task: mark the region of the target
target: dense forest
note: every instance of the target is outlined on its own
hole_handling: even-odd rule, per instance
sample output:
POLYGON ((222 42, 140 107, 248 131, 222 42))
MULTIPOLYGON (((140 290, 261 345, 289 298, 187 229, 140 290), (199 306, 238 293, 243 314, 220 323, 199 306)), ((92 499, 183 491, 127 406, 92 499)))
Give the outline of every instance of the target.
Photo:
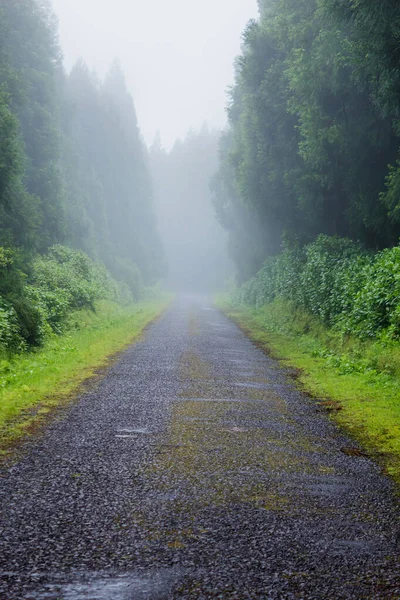
POLYGON ((169 152, 162 148, 158 135, 150 149, 151 169, 155 191, 155 207, 168 265, 167 285, 175 290, 188 291, 213 291, 222 289, 233 269, 227 253, 227 235, 216 219, 210 187, 210 180, 218 168, 218 149, 219 131, 210 131, 205 124, 200 131, 190 131, 183 141, 178 140, 169 152))
POLYGON ((376 249, 396 244, 400 235, 398 187, 399 176, 399 93, 396 87, 400 9, 389 2, 380 3, 326 0, 265 0, 260 3, 261 19, 249 24, 243 37, 243 54, 237 59, 235 84, 230 94, 229 115, 230 129, 224 135, 221 146, 223 165, 219 174, 217 204, 221 216, 234 237, 241 238, 233 225, 243 204, 249 209, 256 224, 261 222, 264 234, 260 240, 260 256, 279 252, 283 235, 305 244, 318 234, 337 235, 360 241, 369 248, 376 249), (233 179, 236 195, 229 194, 233 179))
POLYGON ((259 0, 260 19, 249 23, 244 33, 242 55, 237 59, 235 83, 229 97, 229 125, 220 142, 221 167, 213 183, 215 205, 221 222, 229 233, 232 255, 236 261, 239 283, 254 277, 269 256, 261 272, 244 287, 242 295, 251 304, 259 304, 280 295, 295 300, 331 324, 344 314, 350 315, 345 327, 372 335, 389 326, 399 335, 397 301, 399 262, 397 247, 400 235, 400 45, 400 6, 394 1, 374 2, 369 0, 259 0))
POLYGON ((397 247, 400 235, 400 8, 394 1, 348 0, 259 0, 260 18, 248 24, 243 35, 242 54, 237 58, 235 81, 229 93, 228 126, 221 135, 204 127, 166 151, 158 138, 148 152, 142 140, 134 105, 119 62, 114 61, 103 81, 81 59, 67 74, 58 40, 57 24, 48 0, 0 0, 0 346, 13 350, 41 344, 48 331, 60 331, 68 313, 80 307, 93 307, 96 299, 106 297, 123 302, 136 301, 169 271, 167 282, 171 287, 193 291, 217 289, 227 279, 233 260, 241 288, 236 297, 253 305, 281 296, 297 302, 329 323, 370 336, 389 328, 393 335, 400 335, 396 295, 400 268, 397 247))
POLYGON ((56 23, 48 0, 0 0, 0 346, 13 350, 41 344, 48 328, 58 331, 70 310, 93 305, 95 298, 108 297, 127 302, 140 298, 144 289, 158 281, 165 268, 161 244, 156 227, 147 152, 140 135, 133 101, 126 87, 123 73, 118 63, 113 63, 103 82, 80 60, 68 75, 64 70, 56 23))

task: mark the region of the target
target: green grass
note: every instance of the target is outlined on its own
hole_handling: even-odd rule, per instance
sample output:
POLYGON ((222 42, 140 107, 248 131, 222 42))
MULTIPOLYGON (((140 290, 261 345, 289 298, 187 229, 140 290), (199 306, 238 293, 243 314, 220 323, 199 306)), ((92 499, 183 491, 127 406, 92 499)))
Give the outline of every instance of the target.
POLYGON ((240 325, 256 343, 289 366, 299 369, 299 382, 302 388, 328 408, 334 419, 362 444, 369 454, 381 463, 388 473, 400 484, 400 343, 385 344, 377 342, 363 342, 357 339, 343 336, 325 327, 315 318, 286 302, 278 300, 259 309, 233 307, 225 297, 218 297, 217 304, 227 315, 240 325))
POLYGON ((170 296, 164 296, 158 300, 125 307, 109 302, 99 302, 96 307, 96 312, 82 311, 75 313, 72 317, 68 332, 61 336, 54 336, 39 350, 18 356, 10 360, 0 359, 0 454, 7 455, 12 447, 23 437, 37 430, 55 408, 65 404, 76 396, 84 382, 99 374, 102 368, 110 364, 110 358, 138 338, 144 328, 166 308, 170 300, 170 296))

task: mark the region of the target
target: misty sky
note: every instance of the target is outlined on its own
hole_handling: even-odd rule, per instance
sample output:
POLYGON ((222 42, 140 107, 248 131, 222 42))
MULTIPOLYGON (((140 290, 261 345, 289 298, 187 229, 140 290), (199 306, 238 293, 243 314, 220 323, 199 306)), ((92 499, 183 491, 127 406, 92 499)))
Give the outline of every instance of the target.
POLYGON ((206 120, 211 127, 222 127, 225 122, 226 89, 233 81, 233 59, 240 52, 241 34, 248 20, 257 16, 257 0, 51 0, 60 23, 60 35, 67 69, 80 56, 102 76, 113 58, 119 57, 126 75, 128 85, 134 97, 141 129, 147 143, 151 143, 157 130, 161 132, 163 142, 168 148, 177 137, 183 137, 190 127, 199 128, 206 120))

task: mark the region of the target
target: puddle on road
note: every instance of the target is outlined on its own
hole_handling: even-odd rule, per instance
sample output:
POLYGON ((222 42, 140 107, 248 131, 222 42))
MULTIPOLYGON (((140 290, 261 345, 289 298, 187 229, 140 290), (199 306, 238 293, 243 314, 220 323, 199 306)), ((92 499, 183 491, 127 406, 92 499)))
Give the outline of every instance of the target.
POLYGON ((245 388, 256 389, 267 390, 272 387, 276 387, 276 384, 272 384, 272 383, 266 380, 262 382, 247 381, 237 382, 230 383, 235 387, 245 388))
POLYGON ((118 432, 115 437, 124 439, 135 438, 139 435, 151 435, 155 432, 152 432, 145 428, 125 428, 123 429, 119 429, 118 432))
POLYGON ((245 398, 247 399, 227 398, 193 398, 189 397, 189 398, 185 396, 180 399, 175 400, 175 403, 184 403, 190 400, 190 402, 208 403, 223 404, 227 403, 232 404, 244 404, 248 403, 253 404, 251 403, 259 404, 261 403, 265 405, 265 400, 256 400, 245 398))
MULTIPOLYGON (((75 581, 66 583, 58 581, 44 585, 41 591, 29 595, 28 597, 33 600, 155 600, 169 597, 173 588, 181 577, 181 572, 177 570, 170 570, 166 569, 151 573, 145 577, 141 577, 136 574, 128 574, 117 576, 112 578, 103 573, 86 573, 75 576, 75 581)), ((60 580, 61 576, 55 578, 60 580)))

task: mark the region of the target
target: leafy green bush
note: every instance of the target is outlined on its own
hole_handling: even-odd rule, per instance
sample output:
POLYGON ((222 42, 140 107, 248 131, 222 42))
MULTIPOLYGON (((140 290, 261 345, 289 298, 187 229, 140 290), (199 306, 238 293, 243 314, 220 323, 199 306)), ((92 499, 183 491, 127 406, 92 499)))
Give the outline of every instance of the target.
POLYGON ((349 317, 351 328, 361 337, 376 338, 376 333, 385 330, 390 338, 400 338, 400 247, 394 248, 385 250, 377 254, 374 261, 369 264, 364 270, 364 284, 355 295, 354 302, 349 317))
POLYGON ((101 286, 95 265, 87 255, 80 251, 76 251, 60 246, 52 247, 47 256, 37 258, 34 262, 33 269, 33 286, 41 291, 45 302, 49 291, 49 310, 54 302, 54 294, 60 297, 60 304, 67 303, 67 309, 94 308, 94 301, 101 296, 101 286))
POLYGON ((257 275, 234 292, 232 302, 257 307, 270 303, 277 298, 293 301, 296 305, 316 316, 326 325, 333 327, 343 334, 353 334, 363 339, 370 338, 381 338, 387 340, 400 338, 400 246, 373 254, 365 251, 359 244, 346 239, 321 235, 304 249, 286 246, 280 256, 268 259, 263 267, 257 275))
POLYGON ((14 308, 5 302, 4 299, 0 298, 0 347, 9 352, 13 352, 15 353, 23 351, 26 347, 26 343, 21 334, 19 324, 18 316, 14 308))
POLYGON ((22 258, 18 253, 10 249, 0 248, 0 306, 1 310, 0 341, 0 349, 7 352, 19 352, 30 346, 40 346, 44 336, 43 319, 38 307, 30 300, 26 283, 26 276, 21 268, 22 258))
POLYGON ((46 256, 38 256, 29 267, 29 276, 24 273, 20 266, 23 262, 14 250, 0 248, 0 350, 7 353, 16 353, 41 344, 50 332, 61 334, 68 322, 69 315, 75 310, 86 309, 95 310, 95 301, 103 299, 126 305, 132 302, 132 295, 127 285, 114 280, 103 265, 96 264, 83 252, 58 245, 51 248, 46 256))
POLYGON ((60 332, 68 314, 74 310, 87 309, 94 310, 96 300, 105 299, 111 300, 126 304, 133 300, 126 285, 114 281, 103 265, 96 264, 84 252, 57 245, 50 249, 47 256, 38 257, 34 262, 30 296, 44 313, 46 321, 55 332, 60 332))
POLYGON ((350 272, 354 274, 354 264, 363 254, 363 250, 358 244, 346 239, 321 235, 316 241, 305 248, 305 261, 299 276, 299 288, 300 294, 298 298, 299 304, 321 319, 326 325, 333 325, 336 321, 338 316, 342 314, 346 305, 353 302, 354 295, 357 291, 352 284, 352 280, 346 276, 350 272))

